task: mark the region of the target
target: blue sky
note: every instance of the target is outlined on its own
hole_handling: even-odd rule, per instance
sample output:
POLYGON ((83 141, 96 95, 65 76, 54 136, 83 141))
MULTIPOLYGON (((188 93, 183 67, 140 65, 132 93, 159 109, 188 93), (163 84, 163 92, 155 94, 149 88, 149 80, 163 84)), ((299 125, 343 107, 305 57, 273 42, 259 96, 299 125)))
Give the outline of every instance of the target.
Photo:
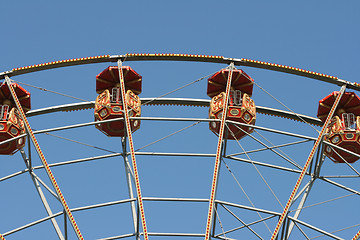
MULTIPOLYGON (((359 81, 358 70, 360 6, 359 1, 296 1, 124 1, 15 1, 1 1, 0 73, 18 67, 59 60, 108 54, 145 53, 177 53, 215 55, 237 58, 245 58, 287 65, 332 75, 351 82, 359 81)), ((209 198, 214 161, 214 157, 172 157, 138 156, 141 184, 144 197, 209 198)), ((53 168, 54 173, 69 205, 73 208, 128 198, 122 158, 109 159, 53 168)), ((245 71, 262 87, 295 112, 315 117, 319 100, 334 91, 340 90, 338 86, 297 76, 245 67, 245 71)), ((159 62, 124 62, 144 77, 142 97, 157 97, 227 66, 213 63, 159 62)), ((29 176, 23 174, 0 183, 0 234, 47 216, 29 176)), ((13 77, 14 80, 91 101, 96 98, 95 76, 107 67, 108 63, 56 69, 13 77)), ((170 203, 148 201, 144 203, 149 232, 180 232, 201 233, 205 231, 207 203, 170 203)), ((99 239, 133 232, 130 208, 128 204, 73 213, 86 239, 99 239)), ((305 210, 299 218, 329 232, 359 224, 356 212, 359 199, 353 196, 305 210)), ((201 123, 142 151, 151 152, 216 153, 217 138, 208 129, 207 123, 201 123)), ((253 165, 229 160, 225 161, 256 207, 281 212, 281 207, 262 180, 253 165)), ((40 133, 37 137, 47 159, 51 163, 107 154, 106 152, 40 133)), ((140 129, 134 135, 136 149, 192 124, 192 122, 173 122, 143 121, 140 129)), ((74 112, 62 112, 29 118, 30 124, 36 130, 93 121, 92 109, 74 112)), ((91 126, 86 128, 55 132, 56 135, 117 152, 121 151, 120 138, 108 138, 91 126)), ((286 202, 299 175, 258 167, 276 194, 283 206, 286 202)), ((207 108, 195 108, 179 106, 148 106, 142 108, 143 116, 158 117, 190 117, 207 118, 207 108)), ((239 204, 251 205, 230 173, 223 164, 219 182, 218 199, 239 204)), ((256 125, 317 137, 316 131, 305 124, 258 113, 256 125)), ((32 93, 32 108, 36 109, 79 101, 26 86, 22 86, 32 93)), ((306 205, 313 204, 349 194, 322 181, 316 181, 306 205)), ((57 239, 50 222, 45 222, 23 231, 9 235, 5 239, 57 239)), ((17 153, 12 156, 0 156, 0 178, 25 168, 21 155, 17 153)), ((175 97, 206 99, 206 79, 168 96, 175 97)), ((311 148, 311 143, 281 149, 302 166, 311 148)), ((253 98, 257 105, 287 110, 258 87, 254 87, 253 98)), ((349 168, 326 159, 323 168, 324 174, 333 175, 354 174, 349 168)), ((269 151, 248 156, 253 160, 278 164, 289 167, 269 151)), ((219 215, 225 231, 240 224, 222 208, 219 215)), ((273 144, 280 144, 297 140, 294 138, 264 133, 273 144)), ((258 220, 259 215, 241 210, 232 209, 247 222, 258 220)), ((251 231, 236 231, 227 237, 238 239, 254 239, 251 231)), ((239 142, 247 151, 259 148, 259 144, 246 137, 239 142)), ((337 234, 344 239, 351 239, 360 228, 358 226, 337 234)), ((272 235, 263 223, 253 228, 267 239, 272 235)), ((358 178, 338 180, 343 184, 358 190, 358 178)), ((46 192, 53 212, 61 211, 60 205, 46 192)), ((228 146, 231 153, 241 152, 241 147, 234 141, 228 146)), ((47 177, 42 170, 36 170, 39 177, 49 184, 47 177)), ((272 232, 277 221, 268 220, 269 227, 272 232)), ((305 239, 298 230, 292 239, 305 239)), ((33 148, 34 165, 40 165, 33 148)), ((320 235, 308 229, 309 237, 320 235)), ((69 239, 75 238, 69 225, 69 239)), ((58 216, 59 225, 63 228, 63 218, 58 216)), ((217 221, 217 232, 221 234, 222 230, 217 221)), ((359 170, 359 161, 352 166, 359 170)))

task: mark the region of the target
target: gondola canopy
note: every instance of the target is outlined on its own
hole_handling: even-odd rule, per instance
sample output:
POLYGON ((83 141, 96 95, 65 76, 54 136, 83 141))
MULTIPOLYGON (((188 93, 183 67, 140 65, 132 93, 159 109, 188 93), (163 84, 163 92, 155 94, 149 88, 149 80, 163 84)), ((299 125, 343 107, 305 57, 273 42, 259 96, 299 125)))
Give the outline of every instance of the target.
MULTIPOLYGON (((31 104, 30 93, 18 84, 13 82, 11 84, 14 89, 17 96, 24 111, 25 112, 29 111, 31 108, 31 104)), ((1 84, 0 89, 0 104, 4 105, 8 105, 11 104, 14 108, 15 104, 13 98, 12 98, 10 90, 5 82, 1 84)))
MULTIPOLYGON (((230 71, 229 69, 222 69, 216 73, 211 77, 208 79, 207 94, 211 98, 221 93, 226 91, 226 85, 230 71)), ((231 89, 234 90, 239 90, 244 93, 248 94, 251 98, 252 95, 253 87, 254 80, 243 71, 240 69, 234 69, 233 72, 231 83, 231 89)))
MULTIPOLYGON (((342 113, 352 113, 357 116, 360 116, 360 98, 353 92, 345 92, 342 97, 338 105, 334 114, 335 115, 341 116, 342 113)), ((320 120, 324 122, 325 121, 334 102, 339 93, 338 91, 334 91, 334 92, 327 96, 321 100, 319 102, 318 112, 317 115, 320 120)))
MULTIPOLYGON (((96 76, 96 92, 100 94, 101 93, 106 89, 110 89, 115 87, 119 87, 120 84, 118 67, 116 66, 110 66, 104 70, 96 76)), ((122 68, 124 79, 125 86, 126 90, 130 90, 136 94, 137 95, 141 93, 142 89, 141 80, 142 82, 142 76, 135 72, 131 67, 127 66, 123 66, 122 68)))

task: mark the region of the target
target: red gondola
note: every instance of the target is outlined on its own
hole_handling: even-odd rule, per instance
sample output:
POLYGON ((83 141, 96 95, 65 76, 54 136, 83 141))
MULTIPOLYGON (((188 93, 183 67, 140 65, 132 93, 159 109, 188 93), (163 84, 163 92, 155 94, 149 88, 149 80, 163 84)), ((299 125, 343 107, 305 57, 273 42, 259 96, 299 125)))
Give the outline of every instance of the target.
MULTIPOLYGON (((324 136, 324 140, 355 153, 360 155, 360 99, 354 92, 345 92, 342 97, 338 105, 324 136)), ((358 160, 359 158, 353 155, 326 145, 325 151, 325 155, 329 157, 333 161, 337 163, 343 163, 345 162, 352 163, 358 160)), ((334 92, 323 99, 319 101, 318 118, 324 122, 339 92, 334 92)))
MULTIPOLYGON (((111 66, 106 69, 96 76, 96 92, 100 94, 96 98, 94 115, 96 121, 108 120, 111 119, 124 117, 123 110, 120 88, 119 71, 117 66, 111 66)), ((140 98, 136 95, 141 93, 141 85, 142 77, 131 68, 127 66, 123 66, 122 69, 124 77, 125 89, 126 93, 125 96, 125 100, 128 106, 129 114, 130 117, 141 117, 141 103, 140 98)), ((108 136, 118 136, 122 137, 125 135, 124 126, 124 121, 105 122, 97 124, 96 127, 101 131, 108 136)), ((140 120, 131 120, 130 123, 132 132, 133 132, 140 128, 140 120)))
MULTIPOLYGON (((231 82, 231 88, 229 101, 229 105, 227 113, 227 120, 229 120, 247 124, 254 125, 256 120, 256 108, 254 102, 251 98, 253 89, 254 80, 250 77, 242 70, 234 69, 231 82)), ((221 119, 223 111, 224 105, 226 87, 229 71, 228 69, 223 69, 218 72, 208 79, 207 95, 212 98, 210 105, 209 114, 209 119, 221 119)), ((229 124, 230 131, 224 136, 228 139, 239 139, 243 137, 248 133, 250 133, 254 130, 251 127, 239 126, 233 124, 229 124)), ((218 122, 210 122, 209 125, 210 130, 217 134, 219 133, 220 123, 218 122)))
MULTIPOLYGON (((10 90, 5 82, 0 87, 0 142, 5 141, 18 136, 25 133, 25 129, 23 121, 20 116, 10 92, 10 90)), ((26 112, 31 109, 30 98, 30 93, 16 83, 11 83, 19 100, 24 112, 26 112)), ((25 146, 25 136, 16 140, 0 145, 0 154, 9 155, 13 154, 25 146)))

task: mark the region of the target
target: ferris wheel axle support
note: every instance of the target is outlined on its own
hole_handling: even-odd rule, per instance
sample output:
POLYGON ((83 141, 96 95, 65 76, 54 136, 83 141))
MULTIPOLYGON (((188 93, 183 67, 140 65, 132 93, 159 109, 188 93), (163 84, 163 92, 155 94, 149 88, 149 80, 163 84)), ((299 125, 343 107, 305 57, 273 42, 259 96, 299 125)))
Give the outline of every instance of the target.
POLYGON ((121 96, 122 100, 122 105, 124 110, 124 114, 125 126, 128 140, 130 153, 133 167, 133 171, 135 179, 135 184, 137 193, 139 212, 140 214, 143 231, 144 239, 148 240, 148 233, 147 229, 145 216, 142 196, 141 192, 140 183, 134 148, 132 135, 129 115, 127 102, 125 100, 125 88, 124 77, 122 69, 122 60, 118 58, 118 67, 120 83, 121 96))
POLYGON ((220 125, 218 141, 213 175, 211 191, 209 202, 209 208, 207 218, 206 228, 205 235, 205 240, 209 240, 210 238, 210 232, 214 217, 214 211, 215 199, 217 188, 218 178, 220 167, 221 159, 221 155, 223 147, 224 130, 225 128, 226 118, 229 101, 229 96, 231 83, 234 67, 234 63, 232 62, 229 67, 229 71, 226 88, 224 104, 223 112, 220 125))
POLYGON ((314 144, 312 149, 306 162, 296 183, 294 188, 284 209, 282 214, 279 219, 278 223, 272 235, 271 240, 274 240, 277 236, 285 218, 287 216, 289 209, 293 202, 295 195, 298 190, 307 170, 310 164, 319 145, 322 141, 321 141, 329 123, 344 92, 346 88, 346 84, 341 87, 341 88, 337 97, 328 115, 326 120, 323 125, 321 130, 315 143, 314 144))
POLYGON ((5 81, 9 89, 18 110, 22 119, 24 122, 25 128, 31 139, 40 158, 48 176, 58 196, 65 211, 79 240, 83 240, 84 239, 69 208, 61 191, 48 164, 42 151, 34 134, 25 114, 23 110, 19 100, 12 85, 11 86, 11 81, 9 77, 5 75, 5 81))

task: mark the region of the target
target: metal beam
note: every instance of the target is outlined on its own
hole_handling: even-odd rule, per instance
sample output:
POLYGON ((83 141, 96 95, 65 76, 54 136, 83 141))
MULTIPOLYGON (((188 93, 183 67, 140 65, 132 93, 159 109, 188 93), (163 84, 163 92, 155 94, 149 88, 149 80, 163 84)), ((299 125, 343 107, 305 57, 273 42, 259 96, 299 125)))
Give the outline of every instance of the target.
POLYGON ((293 190, 285 207, 281 216, 280 217, 276 227, 272 235, 271 240, 274 240, 277 236, 282 225, 288 213, 290 207, 293 201, 293 199, 295 195, 298 190, 308 168, 318 147, 321 142, 324 133, 326 129, 341 98, 346 89, 346 85, 343 85, 340 90, 338 95, 329 113, 325 122, 311 151, 307 160, 297 181, 293 190))
POLYGON ((215 236, 216 237, 229 233, 233 232, 237 230, 239 230, 246 227, 262 222, 263 222, 270 219, 275 217, 275 215, 271 216, 255 221, 244 225, 239 227, 234 228, 223 233, 221 233, 215 236))
MULTIPOLYGON (((49 132, 65 130, 74 128, 83 127, 99 124, 100 122, 103 123, 119 121, 123 121, 123 118, 115 118, 117 119, 112 119, 100 121, 95 121, 86 123, 70 125, 66 126, 48 129, 33 131, 34 134, 44 133, 49 132)), ((286 135, 310 140, 317 140, 315 138, 308 136, 277 130, 263 127, 259 126, 250 125, 233 121, 227 120, 226 119, 226 123, 229 123, 240 126, 251 127, 257 129, 274 133, 286 135)), ((219 121, 221 120, 215 119, 193 118, 174 118, 154 117, 130 117, 130 119, 139 120, 165 121, 180 121, 203 122, 210 122, 219 121)), ((7 143, 26 136, 26 134, 23 134, 16 137, 0 142, 0 146, 7 143)))
POLYGON ((35 136, 22 108, 22 107, 13 87, 10 78, 7 76, 5 76, 5 81, 9 89, 13 99, 19 112, 21 117, 24 122, 25 127, 27 132, 31 139, 40 158, 45 168, 47 174, 57 194, 61 201, 61 203, 66 212, 69 219, 77 236, 79 240, 83 240, 84 239, 75 221, 71 212, 59 187, 49 166, 41 149, 35 136))
POLYGON ((357 231, 357 234, 351 239, 354 240, 358 240, 360 237, 360 229, 358 233, 357 231))
POLYGON ((360 191, 355 190, 345 186, 341 184, 331 180, 324 177, 319 177, 319 179, 320 179, 334 185, 335 186, 339 187, 343 189, 358 195, 360 196, 360 191))
POLYGON ((133 170, 135 179, 135 183, 137 194, 138 205, 141 219, 142 226, 144 238, 145 240, 149 240, 148 235, 147 229, 144 209, 141 190, 139 177, 136 160, 134 148, 132 135, 130 122, 127 101, 126 103, 125 96, 125 88, 124 77, 122 69, 122 62, 119 58, 118 63, 118 70, 120 82, 120 87, 122 100, 122 104, 124 112, 125 127, 126 129, 127 137, 129 145, 130 154, 132 162, 133 170))
MULTIPOLYGON (((48 215, 48 216, 52 216, 53 214, 51 209, 43 192, 40 186, 39 182, 34 176, 32 173, 33 171, 26 155, 25 151, 22 148, 20 151, 26 166, 29 170, 29 174, 32 180, 36 190, 41 200, 48 215)), ((52 218, 50 219, 55 230, 60 240, 65 240, 63 235, 55 218, 52 218)))
MULTIPOLYGON (((87 206, 80 207, 71 209, 71 212, 81 211, 85 210, 98 208, 101 207, 109 206, 136 201, 135 197, 134 199, 128 199, 109 202, 87 206)), ((4 236, 10 235, 15 233, 17 232, 33 226, 48 220, 62 215, 65 212, 61 211, 50 216, 46 217, 40 219, 25 225, 4 233, 4 236)))
POLYGON ((247 154, 258 152, 264 151, 272 149, 279 149, 283 147, 294 145, 295 145, 308 142, 311 140, 299 140, 301 141, 292 142, 283 144, 275 145, 268 147, 251 150, 244 152, 229 154, 225 155, 230 157, 233 156, 237 156, 247 154))
MULTIPOLYGON (((291 159, 290 159, 285 156, 284 156, 276 150, 272 148, 263 142, 261 141, 257 138, 245 131, 241 128, 238 126, 235 127, 237 128, 243 132, 248 136, 266 148, 266 149, 271 151, 277 155, 281 158, 283 159, 294 166, 299 169, 301 169, 301 167, 295 162, 291 159)), ((247 152, 246 154, 248 154, 247 152)))
MULTIPOLYGON (((142 105, 175 105, 190 106, 205 107, 209 107, 211 101, 207 99, 178 98, 141 98, 142 105)), ((30 117, 45 114, 56 112, 65 111, 69 111, 90 109, 94 108, 95 101, 86 101, 88 102, 83 102, 67 104, 55 106, 32 110, 26 113, 26 117, 30 117)), ((260 106, 256 106, 256 112, 263 114, 270 115, 287 118, 297 121, 305 121, 311 124, 320 126, 323 124, 320 119, 313 117, 300 114, 296 114, 292 112, 260 106)))
MULTIPOLYGON (((315 180, 313 177, 309 182, 302 197, 293 217, 294 219, 298 219, 299 216, 303 208, 307 198, 309 195, 311 189, 315 180)), ((294 222, 292 220, 287 230, 288 233, 286 239, 289 239, 290 236, 294 226, 294 222)))
POLYGON ((180 61, 203 62, 208 62, 226 64, 232 63, 237 66, 245 66, 264 69, 297 75, 326 82, 340 86, 348 83, 348 88, 360 91, 359 84, 349 82, 336 77, 288 66, 253 60, 242 58, 241 59, 235 58, 228 58, 221 56, 195 55, 193 54, 159 54, 135 54, 113 55, 106 55, 91 57, 79 58, 63 60, 39 64, 23 67, 15 68, 11 70, 0 73, 0 79, 4 79, 6 75, 13 76, 50 69, 65 67, 69 66, 107 62, 115 62, 121 59, 126 59, 126 61, 180 61))
MULTIPOLYGON (((242 220, 235 214, 229 209, 226 206, 222 205, 221 206, 226 210, 235 218, 244 225, 242 226, 245 227, 249 229, 252 233, 258 237, 258 238, 263 240, 263 238, 248 225, 250 224, 247 224, 242 220)), ((223 235, 227 233, 224 232, 223 234, 219 234, 219 235, 223 235)))
MULTIPOLYGON (((215 200, 215 202, 220 204, 234 207, 252 211, 260 212, 272 215, 269 218, 277 216, 281 216, 281 213, 271 211, 263 209, 250 207, 249 206, 232 203, 218 200, 215 200)), ((127 199, 104 203, 74 208, 70 211, 74 212, 92 209, 120 204, 131 202, 135 202, 137 200, 134 198, 132 199, 127 199)), ((148 197, 144 197, 143 200, 146 201, 174 201, 191 202, 195 202, 202 203, 209 202, 209 199, 182 198, 164 198, 148 197)), ((16 229, 10 231, 4 234, 4 236, 10 235, 14 233, 48 220, 54 218, 63 214, 62 210, 61 212, 56 213, 51 216, 46 217, 25 225, 16 229)), ((329 233, 297 219, 293 219, 290 215, 288 218, 294 221, 318 232, 326 235, 335 239, 342 239, 329 233)), ((265 218, 249 224, 249 225, 264 221, 268 219, 268 218, 265 218)), ((135 236, 135 233, 130 234, 120 235, 124 237, 135 236)), ((115 238, 103 238, 106 239, 118 239, 123 237, 118 236, 115 238)), ((214 237, 219 238, 221 234, 214 237)), ((204 234, 201 235, 204 236, 204 234)))
POLYGON ((227 115, 227 111, 229 103, 229 98, 231 82, 234 68, 234 64, 232 62, 229 67, 229 72, 227 82, 224 102, 222 116, 220 125, 218 141, 214 167, 212 183, 210 198, 209 203, 209 208, 207 218, 205 234, 205 240, 209 240, 210 239, 210 235, 213 218, 214 212, 214 207, 217 188, 218 178, 219 173, 222 154, 221 155, 222 150, 222 146, 224 134, 225 124, 226 119, 227 115))
MULTIPOLYGON (((124 136, 121 140, 122 142, 123 155, 122 153, 124 164, 125 172, 127 183, 129 196, 130 198, 134 198, 133 188, 132 183, 132 176, 131 171, 130 164, 127 157, 126 142, 126 140, 124 136)), ((136 239, 139 240, 140 238, 139 234, 138 221, 138 215, 136 211, 136 205, 134 201, 130 202, 132 215, 133 220, 134 230, 136 234, 136 239)))

